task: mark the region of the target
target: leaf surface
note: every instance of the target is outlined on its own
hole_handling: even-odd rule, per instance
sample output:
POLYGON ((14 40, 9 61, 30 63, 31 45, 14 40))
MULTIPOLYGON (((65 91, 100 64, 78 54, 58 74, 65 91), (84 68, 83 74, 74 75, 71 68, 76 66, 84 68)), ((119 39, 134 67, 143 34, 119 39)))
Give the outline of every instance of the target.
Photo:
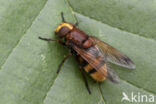
MULTIPOLYGON (((5 104, 131 104, 132 102, 124 101, 122 103, 123 92, 127 94, 131 100, 131 94, 133 93, 138 96, 137 94, 150 96, 151 95, 155 96, 156 92, 156 77, 155 79, 156 71, 155 72, 156 65, 156 50, 155 33, 156 21, 155 14, 156 10, 155 1, 151 0, 141 0, 143 1, 135 0, 128 1, 122 0, 91 0, 80 1, 76 0, 36 0, 32 1, 28 0, 27 1, 13 0, 1 0, 0 3, 0 25, 1 26, 0 31, 0 75, 0 103, 5 104), (61 22, 60 12, 64 12, 65 19, 71 23, 75 23, 77 18, 79 22, 79 28, 89 34, 98 38, 103 41, 104 41, 123 52, 133 60, 136 65, 136 69, 130 70, 112 64, 112 68, 117 72, 121 80, 120 84, 114 84, 108 81, 101 83, 100 84, 94 81, 88 76, 87 77, 92 94, 90 96, 86 89, 79 69, 74 57, 69 58, 64 64, 61 71, 57 76, 56 72, 57 68, 64 56, 68 54, 68 49, 54 42, 46 42, 38 39, 38 36, 59 39, 54 35, 54 31, 61 22)), ((149 104, 151 103, 144 100, 141 104, 149 104)), ((133 102, 134 103, 138 104, 138 102, 133 102)))

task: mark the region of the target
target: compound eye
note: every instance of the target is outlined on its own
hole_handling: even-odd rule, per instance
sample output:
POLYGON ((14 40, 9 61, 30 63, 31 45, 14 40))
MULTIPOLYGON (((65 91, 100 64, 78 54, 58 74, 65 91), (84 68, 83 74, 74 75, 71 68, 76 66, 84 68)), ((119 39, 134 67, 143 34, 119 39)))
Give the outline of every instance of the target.
POLYGON ((62 37, 69 33, 71 30, 71 29, 65 26, 61 28, 57 33, 60 37, 62 37))

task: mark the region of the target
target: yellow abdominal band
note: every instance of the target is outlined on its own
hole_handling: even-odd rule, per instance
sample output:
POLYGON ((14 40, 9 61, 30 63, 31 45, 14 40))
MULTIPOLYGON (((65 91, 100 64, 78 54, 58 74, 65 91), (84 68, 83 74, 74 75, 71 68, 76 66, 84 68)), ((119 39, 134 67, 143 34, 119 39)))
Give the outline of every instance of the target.
POLYGON ((68 23, 62 23, 64 24, 60 24, 55 31, 56 32, 58 32, 61 28, 65 26, 72 30, 73 28, 73 26, 68 23))

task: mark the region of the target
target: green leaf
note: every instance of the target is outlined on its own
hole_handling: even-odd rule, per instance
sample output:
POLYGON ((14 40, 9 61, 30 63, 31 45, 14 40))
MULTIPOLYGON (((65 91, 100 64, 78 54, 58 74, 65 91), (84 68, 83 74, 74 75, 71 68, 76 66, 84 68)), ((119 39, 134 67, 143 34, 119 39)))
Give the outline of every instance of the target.
MULTIPOLYGON (((139 104, 138 100, 140 95, 147 95, 149 101, 150 95, 156 96, 156 80, 155 76, 156 60, 156 40, 155 34, 156 20, 155 16, 156 8, 155 1, 151 0, 133 0, 129 1, 121 0, 47 0, 27 0, 23 1, 19 0, 0 0, 0 6, 0 57, 0 104, 129 104, 134 103, 139 104), (60 12, 64 12, 65 19, 71 23, 75 23, 77 18, 79 22, 79 28, 89 34, 97 37, 113 46, 123 52, 133 60, 136 65, 136 69, 130 70, 114 65, 111 66, 117 73, 122 81, 118 84, 114 84, 108 81, 101 82, 100 84, 94 81, 87 75, 87 77, 92 94, 90 96, 86 89, 80 72, 74 57, 72 57, 63 64, 61 72, 57 75, 56 72, 58 66, 64 56, 68 54, 68 49, 54 42, 46 42, 38 39, 39 36, 50 38, 58 38, 54 35, 54 31, 61 22, 60 12), (121 101, 123 96, 123 92, 127 94, 131 100, 131 94, 137 95, 136 102, 121 101), (75 19, 74 13, 76 17, 75 19)), ((142 104, 152 104, 144 98, 144 102, 140 102, 142 104)))

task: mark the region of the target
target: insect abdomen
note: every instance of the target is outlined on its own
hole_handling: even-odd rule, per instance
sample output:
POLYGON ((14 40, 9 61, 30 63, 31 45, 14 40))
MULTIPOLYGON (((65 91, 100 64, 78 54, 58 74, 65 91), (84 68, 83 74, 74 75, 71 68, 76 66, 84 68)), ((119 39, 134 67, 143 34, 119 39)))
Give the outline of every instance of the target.
POLYGON ((92 66, 79 56, 79 59, 80 63, 84 69, 94 80, 99 81, 104 81, 106 78, 96 71, 92 66))

